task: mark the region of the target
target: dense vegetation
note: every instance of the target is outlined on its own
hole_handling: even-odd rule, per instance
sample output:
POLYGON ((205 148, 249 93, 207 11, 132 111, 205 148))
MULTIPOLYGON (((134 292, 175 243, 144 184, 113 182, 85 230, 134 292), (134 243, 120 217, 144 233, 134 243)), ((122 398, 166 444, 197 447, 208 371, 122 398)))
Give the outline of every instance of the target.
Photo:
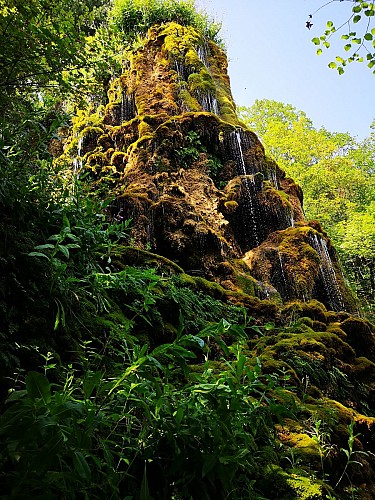
MULTIPOLYGON (((349 410, 314 402, 322 396, 318 384, 332 397, 349 398, 358 393, 357 408, 365 414, 370 383, 360 378, 364 372, 373 374, 373 363, 361 357, 355 366, 355 386, 334 362, 332 348, 354 358, 354 351, 340 339, 357 327, 371 347, 372 329, 366 321, 337 315, 332 332, 319 333, 331 316, 320 303, 287 305, 275 325, 276 304, 257 301, 259 317, 251 317, 242 302, 246 294, 231 302, 223 288, 200 277, 187 276, 175 262, 134 247, 128 233, 133 221, 111 216, 114 200, 89 189, 86 176, 73 177, 71 165, 55 162, 52 155, 71 127, 71 112, 79 102, 85 108, 105 102, 109 80, 120 71, 123 54, 115 51, 123 44, 119 28, 131 23, 130 39, 144 33, 150 24, 178 16, 178 21, 196 26, 206 36, 216 39, 217 27, 195 12, 191 1, 118 1, 107 19, 103 1, 55 2, 34 0, 30 2, 0 3, 0 36, 5 52, 0 69, 2 114, 0 137, 0 390, 0 492, 6 498, 50 498, 179 499, 188 498, 275 499, 275 490, 280 499, 353 498, 352 475, 359 472, 360 443, 349 410), (285 421, 296 423, 287 441, 285 421), (335 427, 340 429, 338 442, 329 441, 335 427), (308 345, 314 356, 306 356, 300 346, 308 345), (344 334, 338 326, 340 320, 346 321, 344 334), (324 356, 331 362, 323 365, 324 356)), ((345 231, 354 233, 349 243, 360 246, 366 226, 360 218, 370 214, 373 166, 353 172, 347 162, 347 171, 363 189, 361 196, 355 188, 342 202, 348 217, 338 220, 334 214, 325 220, 330 229, 345 223, 345 231), (363 233, 356 240, 356 223, 363 233)), ((348 139, 322 132, 330 158, 338 162, 337 148, 345 148, 348 139)), ((307 184, 306 203, 313 216, 326 215, 311 203, 318 188, 307 184)), ((327 197, 334 204, 339 186, 327 184, 327 197)), ((289 108, 292 128, 304 114, 289 108)), ((301 127, 300 139, 304 144, 313 126, 301 127)), ((372 141, 362 150, 369 163, 372 159, 372 141)), ((348 239, 336 240, 349 256, 348 239)), ((191 157, 191 148, 180 152, 184 161, 191 157)), ((283 168, 290 168, 282 154, 277 158, 283 168)), ((364 431, 372 423, 361 415, 364 431)), ((361 151, 352 147, 350 159, 361 151)), ((190 135, 191 147, 197 137, 190 135)))
POLYGON ((256 101, 252 108, 240 108, 240 115, 244 122, 259 135, 269 153, 287 173, 291 177, 302 186, 304 197, 304 206, 307 218, 316 219, 322 222, 340 253, 343 265, 363 304, 371 313, 374 309, 375 233, 374 204, 375 194, 375 137, 373 133, 367 138, 360 142, 348 134, 330 132, 324 129, 316 129, 306 114, 290 105, 268 100, 256 101))
POLYGON ((171 21, 175 21, 184 26, 191 26, 197 29, 205 38, 210 39, 217 43, 223 43, 218 35, 222 25, 209 19, 207 15, 197 11, 194 5, 194 0, 115 0, 111 17, 111 21, 124 39, 129 42, 133 41, 140 37, 145 35, 150 27, 154 25, 171 21))

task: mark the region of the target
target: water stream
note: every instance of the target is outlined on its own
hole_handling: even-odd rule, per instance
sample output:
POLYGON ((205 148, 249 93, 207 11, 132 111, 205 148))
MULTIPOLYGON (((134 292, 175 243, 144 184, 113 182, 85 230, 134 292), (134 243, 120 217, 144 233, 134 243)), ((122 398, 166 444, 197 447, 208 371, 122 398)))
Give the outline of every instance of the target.
POLYGON ((122 93, 122 97, 120 111, 120 124, 132 120, 137 115, 137 111, 135 102, 134 93, 128 94, 125 91, 122 93))
POLYGON ((310 237, 310 245, 318 252, 320 259, 320 274, 329 305, 334 311, 344 310, 345 306, 342 294, 340 290, 335 271, 328 249, 326 241, 321 237, 316 234, 310 237))
POLYGON ((285 298, 286 298, 290 287, 288 283, 284 269, 284 265, 282 260, 282 256, 279 250, 277 250, 278 254, 278 257, 280 266, 280 270, 282 282, 282 286, 284 289, 285 293, 281 295, 285 298))
POLYGON ((234 132, 236 138, 237 146, 234 151, 236 160, 237 168, 238 166, 240 175, 243 175, 242 192, 245 206, 248 210, 246 218, 244 222, 249 229, 254 241, 255 246, 259 246, 259 233, 253 198, 256 196, 256 188, 253 176, 249 179, 246 168, 242 147, 241 136, 239 130, 234 132))
POLYGON ((83 165, 83 161, 81 156, 82 150, 83 141, 83 137, 82 136, 78 139, 77 150, 77 155, 73 160, 73 170, 74 174, 78 174, 80 170, 81 170, 83 165))

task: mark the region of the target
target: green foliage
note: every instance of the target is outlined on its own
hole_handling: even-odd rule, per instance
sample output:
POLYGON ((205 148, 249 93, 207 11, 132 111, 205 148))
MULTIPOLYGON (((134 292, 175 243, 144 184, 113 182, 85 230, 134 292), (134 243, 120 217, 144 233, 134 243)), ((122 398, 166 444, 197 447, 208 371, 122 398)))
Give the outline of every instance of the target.
POLYGON ((360 450, 354 450, 354 446, 355 440, 360 434, 354 435, 354 421, 350 421, 352 422, 348 426, 348 448, 341 448, 340 451, 344 453, 346 457, 346 461, 344 469, 337 482, 335 486, 335 490, 337 488, 347 473, 347 469, 350 464, 358 464, 361 466, 364 464, 354 459, 355 456, 361 454, 367 456, 368 454, 367 452, 360 450))
POLYGON ((63 71, 73 67, 85 66, 87 63, 83 49, 85 42, 85 37, 89 34, 94 34, 96 27, 103 22, 103 15, 105 11, 105 2, 101 0, 74 1, 66 0, 57 2, 51 1, 31 0, 27 2, 16 0, 7 5, 3 0, 0 4, 0 41, 2 48, 2 63, 0 71, 0 84, 2 89, 0 101, 3 110, 13 109, 19 105, 25 107, 24 97, 28 94, 33 101, 36 93, 44 87, 60 85, 64 86, 63 71))
POLYGON ((200 152, 205 151, 205 147, 202 144, 200 135, 194 131, 190 131, 187 135, 184 140, 185 144, 182 148, 176 150, 175 153, 181 165, 186 168, 190 166, 194 162, 198 160, 200 152))
MULTIPOLYGON (((336 69, 340 75, 343 74, 347 65, 353 62, 366 62, 369 69, 372 69, 375 65, 375 27, 373 27, 373 19, 375 15, 375 10, 374 3, 361 0, 353 0, 346 22, 337 27, 333 21, 327 21, 324 33, 312 39, 312 43, 317 46, 317 54, 321 55, 323 50, 331 48, 331 38, 346 27, 348 31, 341 35, 343 46, 345 52, 344 57, 336 56, 335 61, 331 61, 328 66, 332 69, 336 69)), ((326 5, 324 5, 315 12, 317 12, 326 5)), ((310 15, 310 20, 313 16, 314 15, 310 15)), ((375 75, 375 70, 372 71, 375 75)))
POLYGON ((161 24, 173 21, 182 25, 196 28, 201 34, 205 38, 221 43, 218 34, 221 28, 220 24, 210 20, 206 14, 197 12, 193 0, 115 0, 112 12, 110 14, 110 18, 116 29, 120 31, 125 40, 129 42, 136 40, 140 36, 144 36, 150 27, 157 24, 161 24))
POLYGON ((193 163, 199 159, 201 153, 205 153, 207 156, 206 165, 208 174, 212 179, 217 187, 221 187, 219 176, 223 166, 220 159, 214 155, 207 153, 206 145, 202 144, 201 137, 196 131, 189 131, 184 140, 184 146, 174 151, 177 158, 178 163, 185 168, 187 168, 193 163))
MULTIPOLYGON (((160 345, 152 350, 124 338, 119 358, 117 348, 112 358, 122 361, 103 366, 101 359, 88 343, 83 346, 80 363, 57 372, 49 356, 45 356, 44 374, 33 370, 27 374, 23 385, 11 392, 0 420, 1 437, 0 454, 1 469, 0 478, 3 494, 17 496, 27 489, 30 499, 38 496, 78 498, 81 494, 91 498, 136 498, 149 492, 154 498, 224 498, 229 492, 232 498, 257 498, 256 479, 261 477, 261 449, 271 443, 270 422, 272 401, 267 395, 274 383, 261 380, 261 365, 259 359, 251 369, 241 347, 241 330, 224 320, 193 336, 180 330, 175 342, 160 345), (188 364, 196 359, 196 352, 203 349, 209 357, 208 336, 220 342, 226 353, 233 352, 234 358, 225 362, 225 370, 213 371, 208 360, 201 366, 201 371, 190 371, 188 364), (232 333, 238 340, 235 348, 225 345, 221 339, 222 332, 232 333), (59 380, 51 384, 51 376, 59 380)), ((112 347, 109 343, 106 348, 111 352, 112 347)))

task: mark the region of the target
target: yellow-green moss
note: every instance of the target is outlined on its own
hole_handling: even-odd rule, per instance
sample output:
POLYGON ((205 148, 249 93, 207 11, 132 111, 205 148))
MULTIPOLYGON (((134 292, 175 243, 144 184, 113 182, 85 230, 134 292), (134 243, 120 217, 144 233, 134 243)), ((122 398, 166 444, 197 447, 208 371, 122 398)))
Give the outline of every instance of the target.
POLYGON ((186 27, 174 22, 170 22, 161 30, 159 36, 164 38, 164 43, 163 48, 169 56, 175 59, 181 60, 188 49, 194 49, 197 45, 201 44, 201 36, 197 30, 191 27, 186 27))
POLYGON ((189 111, 196 112, 201 110, 201 107, 199 103, 195 97, 193 97, 187 89, 181 89, 179 93, 179 97, 185 104, 189 110, 189 111))
POLYGON ((313 480, 311 477, 307 477, 295 474, 290 474, 286 482, 291 486, 295 493, 298 500, 321 500, 325 497, 321 483, 313 480))
POLYGON ((215 84, 210 74, 204 66, 199 73, 193 73, 189 75, 188 80, 188 87, 190 92, 193 93, 197 92, 204 94, 208 92, 215 93, 216 89, 215 84))
POLYGON ((172 261, 160 255, 139 248, 119 245, 118 245, 111 250, 111 253, 116 262, 121 268, 128 265, 153 266, 157 268, 165 268, 178 274, 183 273, 183 269, 172 261))
POLYGON ((116 151, 112 154, 111 159, 111 164, 116 166, 117 167, 124 166, 124 165, 126 162, 127 155, 125 153, 117 151, 116 151))
POLYGON ((233 200, 229 200, 229 201, 224 202, 224 206, 226 213, 230 213, 230 214, 234 212, 238 207, 238 203, 237 202, 233 200))
POLYGON ((326 307, 320 302, 314 299, 307 302, 293 301, 290 302, 282 309, 281 314, 283 318, 284 322, 288 322, 292 323, 296 321, 301 317, 308 317, 314 320, 320 321, 326 324, 326 307))

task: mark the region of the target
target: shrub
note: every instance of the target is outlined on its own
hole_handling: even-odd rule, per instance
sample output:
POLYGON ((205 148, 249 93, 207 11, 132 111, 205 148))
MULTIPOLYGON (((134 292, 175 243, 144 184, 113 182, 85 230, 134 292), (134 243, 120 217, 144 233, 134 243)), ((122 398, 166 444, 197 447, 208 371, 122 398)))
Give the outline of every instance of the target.
POLYGON ((210 20, 206 14, 197 12, 193 0, 115 0, 113 9, 111 15, 111 19, 115 29, 121 32, 125 40, 129 42, 135 41, 137 37, 145 35, 150 27, 154 25, 174 21, 186 26, 191 26, 195 28, 200 32, 202 36, 215 42, 221 44, 222 42, 218 34, 221 28, 221 24, 210 20))

